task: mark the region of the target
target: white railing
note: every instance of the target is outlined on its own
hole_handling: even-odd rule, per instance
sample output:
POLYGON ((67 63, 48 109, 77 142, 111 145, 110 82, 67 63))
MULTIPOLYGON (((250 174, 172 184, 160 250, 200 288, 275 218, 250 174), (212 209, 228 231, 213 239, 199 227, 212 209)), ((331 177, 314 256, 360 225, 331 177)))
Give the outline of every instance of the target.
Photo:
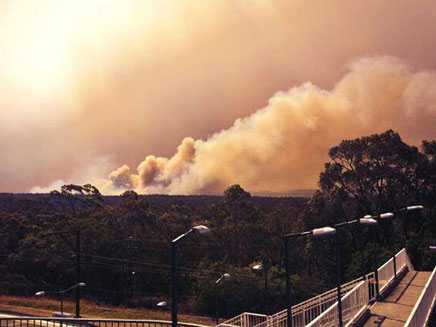
MULTIPOLYGON (((341 298, 342 308, 342 320, 345 327, 350 326, 353 322, 367 307, 369 302, 368 289, 368 281, 364 280, 359 283, 349 292, 341 298)), ((338 303, 336 302, 332 306, 307 325, 307 327, 334 327, 339 326, 338 313, 338 303)))
MULTIPOLYGON (((337 289, 335 288, 312 298, 311 298, 292 307, 292 319, 293 327, 303 327, 318 316, 336 302, 337 298, 337 289)), ((286 327, 287 321, 287 311, 286 309, 270 316, 259 314, 245 312, 231 319, 219 324, 218 326, 225 327, 278 327, 286 327)), ((344 295, 352 289, 362 280, 360 278, 341 285, 341 294, 344 295)), ((373 273, 369 273, 366 277, 373 279, 373 273)), ((375 285, 372 293, 375 294, 375 285)))
MULTIPOLYGON (((394 269, 394 262, 392 257, 384 264, 378 269, 379 289, 380 292, 383 292, 386 288, 393 280, 395 276, 394 269)), ((403 270, 406 266, 413 269, 413 268, 408 257, 405 249, 401 249, 395 256, 396 266, 396 272, 397 274, 403 270)))
POLYGON ((366 278, 368 282, 368 291, 369 301, 375 301, 377 296, 377 290, 375 274, 374 272, 373 272, 366 275, 366 278))
POLYGON ((428 319, 433 308, 435 303, 436 285, 436 267, 435 267, 422 292, 418 300, 413 309, 411 314, 406 322, 405 327, 423 327, 427 325, 428 319))
POLYGON ((268 318, 268 316, 267 315, 254 313, 245 312, 231 319, 219 324, 218 326, 227 327, 250 327, 259 326, 266 322, 268 318))
MULTIPOLYGON (((327 310, 334 310, 330 308, 336 303, 337 297, 337 289, 335 288, 309 299, 296 305, 292 306, 292 327, 303 327, 307 325, 327 310)), ((218 325, 218 327, 287 327, 287 311, 286 309, 270 316, 259 314, 245 312, 218 325)), ((379 285, 380 292, 384 290, 394 278, 394 271, 393 260, 392 258, 379 268, 378 267, 379 285)), ((365 286, 367 290, 365 297, 368 303, 376 299, 376 281, 374 272, 366 274, 366 281, 365 286)), ((395 255, 396 260, 397 274, 407 265, 411 271, 413 268, 404 248, 395 255)), ((341 285, 341 295, 342 297, 352 290, 354 290, 356 286, 362 282, 362 278, 359 278, 341 285)))
MULTIPOLYGON (((292 326, 297 327, 303 327, 305 326, 330 307, 337 301, 337 289, 335 288, 296 305, 292 307, 292 326)), ((273 315, 268 320, 268 327, 286 327, 287 311, 286 309, 273 315)), ((354 288, 358 283, 362 281, 362 278, 359 278, 341 285, 341 294, 342 296, 354 288)), ((375 299, 375 284, 370 282, 368 291, 375 299)), ((365 276, 369 280, 374 280, 374 274, 372 273, 365 276)), ((263 327, 262 325, 257 327, 263 327)))
POLYGON ((404 248, 398 252, 395 256, 396 259, 397 273, 401 271, 403 268, 407 266, 409 271, 413 271, 415 269, 414 268, 408 256, 405 248, 404 248))
POLYGON ((394 277, 394 269, 393 260, 392 258, 389 260, 381 266, 378 270, 379 291, 381 292, 387 287, 390 282, 394 277))
MULTIPOLYGON (((311 298, 292 307, 292 319, 293 327, 304 327, 335 303, 337 299, 337 289, 335 288, 312 298, 311 298)), ((287 310, 285 309, 275 314, 268 316, 260 314, 245 312, 218 325, 220 327, 286 327, 287 323, 287 310)), ((367 286, 368 288, 369 300, 375 299, 376 295, 376 290, 374 273, 370 273, 366 275, 368 281, 367 286)), ((341 285, 341 292, 342 296, 354 288, 363 279, 359 278, 341 285)))

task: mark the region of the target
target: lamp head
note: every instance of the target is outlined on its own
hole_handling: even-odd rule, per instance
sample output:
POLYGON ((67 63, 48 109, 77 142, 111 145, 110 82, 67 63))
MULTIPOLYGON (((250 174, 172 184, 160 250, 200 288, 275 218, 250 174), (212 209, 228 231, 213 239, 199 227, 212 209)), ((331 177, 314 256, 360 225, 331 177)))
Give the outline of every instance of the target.
POLYGON ((365 218, 360 218, 359 221, 360 224, 365 225, 377 225, 378 223, 375 219, 371 218, 367 218, 367 216, 363 217, 365 218))
POLYGON ((46 294, 45 291, 39 291, 35 293, 35 296, 44 296, 46 294))
POLYGON ((168 305, 169 304, 165 301, 162 301, 160 302, 155 306, 160 307, 167 307, 168 305))
POLYGON ((394 214, 390 212, 385 212, 387 213, 383 213, 379 215, 380 219, 386 219, 393 218, 394 216, 394 214))
POLYGON ((256 264, 258 265, 254 265, 252 268, 252 270, 258 272, 258 271, 262 271, 263 269, 263 265, 261 264, 256 264))
POLYGON ((227 279, 231 277, 231 275, 227 273, 223 273, 225 274, 221 275, 221 277, 216 280, 215 283, 217 286, 223 279, 227 279))
POLYGON ((196 234, 205 234, 210 232, 210 229, 206 226, 202 225, 198 225, 193 227, 192 226, 192 231, 196 234))
POLYGON ((313 237, 322 237, 326 236, 333 235, 336 233, 336 229, 331 227, 323 227, 321 228, 317 228, 312 230, 312 233, 313 237))
POLYGON ((425 208, 421 205, 415 205, 413 206, 407 206, 406 209, 408 211, 422 210, 425 208))
POLYGON ((80 287, 84 287, 87 285, 85 284, 87 283, 82 282, 78 283, 78 286, 80 287))

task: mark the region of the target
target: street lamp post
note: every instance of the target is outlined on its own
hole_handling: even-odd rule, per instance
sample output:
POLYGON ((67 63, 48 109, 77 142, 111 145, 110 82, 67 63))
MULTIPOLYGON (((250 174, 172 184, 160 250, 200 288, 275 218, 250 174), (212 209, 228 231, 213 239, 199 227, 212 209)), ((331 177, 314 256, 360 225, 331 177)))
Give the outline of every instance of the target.
MULTIPOLYGON (((419 211, 424 209, 425 208, 421 205, 414 205, 410 206, 407 206, 397 210, 393 211, 394 215, 395 215, 398 213, 415 211, 419 211)), ((395 233, 394 229, 393 220, 391 224, 392 224, 393 242, 393 251, 394 269, 395 279, 397 276, 396 271, 396 267, 395 248, 395 233)))
MULTIPOLYGON (((59 294, 60 298, 60 312, 63 317, 63 307, 64 309, 63 302, 63 298, 65 293, 73 289, 84 287, 87 285, 83 282, 80 282, 64 290, 59 291, 55 292, 51 292, 39 291, 35 293, 35 296, 43 296, 47 294, 59 294)), ((76 304, 76 312, 77 310, 77 302, 76 304)))
POLYGON ((341 281, 340 260, 340 241, 337 233, 335 236, 336 260, 337 276, 337 295, 338 309, 338 313, 339 327, 343 327, 342 310, 341 289, 341 281))
POLYGON ((269 314, 268 302, 269 298, 268 285, 268 272, 269 266, 266 262, 265 264, 258 264, 253 266, 252 269, 255 273, 261 273, 263 270, 264 284, 264 299, 263 304, 264 308, 263 308, 266 314, 269 314))
MULTIPOLYGON (((395 214, 407 211, 411 211, 422 210, 424 207, 421 205, 416 205, 412 206, 409 206, 398 209, 391 212, 385 212, 375 216, 367 215, 360 219, 335 225, 334 227, 338 227, 341 225, 351 224, 357 222, 363 225, 376 225, 380 221, 394 218, 395 214)), ((376 243, 374 238, 374 234, 373 233, 374 255, 374 273, 376 281, 376 296, 378 300, 380 297, 379 280, 377 262, 377 250, 376 243)), ((393 241, 392 252, 393 252, 392 256, 394 269, 394 277, 396 280, 397 276, 395 250, 395 245, 393 241)), ((393 219, 391 221, 391 227, 393 230, 393 219)), ((394 231, 392 230, 393 235, 395 235, 394 231)), ((362 249, 363 252, 363 246, 362 249)))
POLYGON ((397 271, 395 247, 395 234, 393 220, 397 214, 404 212, 417 211, 422 210, 425 208, 421 205, 414 205, 412 206, 407 206, 393 211, 380 214, 376 216, 372 216, 371 218, 373 218, 377 220, 383 220, 390 219, 390 226, 393 240, 392 245, 392 255, 394 270, 394 279, 398 278, 397 277, 397 271))
MULTIPOLYGON (((344 226, 350 226, 356 224, 359 226, 359 231, 362 232, 361 227, 364 226, 373 226, 378 224, 376 220, 371 217, 371 216, 368 215, 361 218, 336 224, 333 226, 336 230, 344 226)), ((362 241, 360 247, 361 251, 362 269, 362 279, 366 278, 364 262, 364 245, 362 241)))
MULTIPOLYGON (((348 222, 349 225, 353 223, 358 222, 362 225, 371 226, 377 226, 379 221, 391 218, 395 215, 391 212, 385 212, 387 213, 382 213, 376 216, 366 215, 362 218, 348 222)), ((375 278, 375 283, 376 299, 380 299, 379 277, 378 273, 377 254, 378 251, 375 240, 375 235, 373 232, 372 237, 374 253, 374 259, 373 257, 374 265, 373 270, 375 278)), ((393 256, 394 272, 394 276, 396 279, 396 269, 395 252, 393 256)), ((362 247, 362 261, 363 259, 363 245, 362 247)))
MULTIPOLYGON (((316 238, 321 237, 332 235, 336 234, 336 229, 329 227, 323 227, 321 228, 317 228, 310 231, 303 232, 299 233, 287 234, 284 236, 285 254, 286 285, 287 305, 287 327, 292 327, 292 302, 290 288, 290 265, 289 244, 289 240, 294 238, 303 237, 301 236, 311 235, 316 238)), ((340 287, 340 278, 338 278, 338 310, 339 326, 342 327, 342 312, 341 308, 340 287)), ((339 256, 339 245, 337 239, 336 242, 337 269, 337 273, 340 273, 339 256)))
POLYGON ((231 275, 227 273, 223 273, 215 282, 216 290, 215 296, 216 314, 216 323, 218 326, 219 320, 219 284, 223 279, 227 279, 231 277, 231 275))
MULTIPOLYGON (((398 278, 397 277, 396 260, 395 253, 394 234, 395 236, 393 222, 391 218, 395 216, 393 212, 387 212, 381 214, 377 216, 371 217, 378 220, 385 220, 390 219, 390 226, 392 234, 393 239, 392 246, 392 255, 394 271, 394 279, 398 278)), ((376 266, 375 270, 376 268, 377 276, 376 274, 377 280, 377 297, 379 297, 379 293, 378 278, 378 271, 376 266)))
MULTIPOLYGON (((362 232, 361 226, 377 226, 378 224, 377 220, 375 220, 372 216, 368 215, 367 215, 362 218, 352 220, 334 225, 334 228, 338 229, 344 226, 349 226, 354 224, 358 224, 359 227, 360 225, 360 232, 362 232)), ((362 280, 366 279, 365 269, 364 258, 364 245, 362 241, 361 247, 362 273, 362 280)), ((375 258, 374 263, 375 261, 374 267, 375 265, 374 271, 376 282, 376 291, 377 297, 379 297, 378 276, 377 265, 376 261, 377 255, 375 250, 375 258)))
POLYGON ((203 225, 199 225, 193 227, 185 233, 172 240, 171 245, 172 274, 171 276, 172 284, 172 327, 177 327, 178 324, 177 319, 178 312, 177 293, 177 250, 179 242, 180 242, 189 235, 193 233, 196 234, 204 234, 210 232, 209 228, 203 225))

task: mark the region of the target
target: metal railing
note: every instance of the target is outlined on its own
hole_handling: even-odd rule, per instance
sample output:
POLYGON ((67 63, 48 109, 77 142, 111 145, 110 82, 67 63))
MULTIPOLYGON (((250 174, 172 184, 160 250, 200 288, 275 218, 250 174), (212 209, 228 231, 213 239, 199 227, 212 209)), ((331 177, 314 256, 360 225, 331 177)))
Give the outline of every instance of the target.
MULTIPOLYGON (((171 321, 153 320, 93 319, 89 319, 30 317, 0 317, 0 327, 119 327, 171 327, 171 321)), ((292 311, 292 321, 294 327, 314 326, 335 326, 337 313, 336 288, 293 306, 292 311)), ((365 280, 359 278, 342 285, 341 289, 344 323, 350 322, 368 303, 376 298, 376 289, 374 273, 368 273, 365 280)), ((245 312, 218 325, 222 327, 287 327, 286 319, 287 313, 286 309, 270 316, 262 314, 245 312)), ((426 287, 426 293, 421 294, 420 300, 423 304, 414 308, 415 316, 422 316, 422 312, 428 307, 428 302, 432 308, 435 298, 430 298, 436 290, 436 283, 435 270, 432 275, 426 287)), ((380 291, 384 290, 394 278, 394 268, 392 258, 378 269, 380 291)), ((407 266, 412 270, 414 270, 404 248, 395 255, 398 273, 407 266)), ((177 323, 182 327, 206 327, 203 325, 185 323, 177 323)), ((417 327, 422 325, 414 324, 414 320, 410 322, 410 327, 417 327)))
MULTIPOLYGON (((292 322, 294 327, 304 327, 334 305, 337 299, 337 290, 335 288, 309 299, 296 305, 292 306, 292 322)), ((253 313, 245 312, 218 325, 218 327, 286 327, 287 310, 286 309, 270 316, 253 313)), ((393 258, 391 258, 377 270, 379 279, 379 292, 384 291, 388 285, 392 282, 395 276, 393 258)), ((367 281, 365 285, 367 292, 364 298, 368 303, 376 299, 376 279, 373 271, 365 276, 367 281)), ((410 270, 414 269, 408 257, 405 249, 401 249, 395 256, 397 271, 398 274, 407 266, 410 270)), ((341 285, 341 294, 343 296, 355 288, 358 284, 362 282, 362 277, 341 285)))
POLYGON ((436 266, 432 273, 418 299, 407 321, 406 322, 405 327, 422 327, 426 326, 431 312, 433 308, 435 303, 436 285, 436 266))
POLYGON ((227 327, 249 327, 260 326, 266 323, 268 318, 268 316, 267 315, 254 313, 245 312, 241 314, 218 325, 218 326, 227 327))
MULTIPOLYGON (((353 322, 367 307, 369 302, 368 291, 368 280, 363 280, 355 286, 352 290, 342 297, 342 313, 343 323, 345 327, 350 326, 353 322)), ((325 311, 310 323, 306 327, 334 327, 339 326, 338 315, 338 305, 336 301, 332 306, 325 311)))
POLYGON ((378 273, 379 287, 380 292, 383 292, 384 290, 389 284, 394 277, 394 268, 393 259, 391 258, 378 269, 378 273))
MULTIPOLYGON (((153 320, 140 320, 118 319, 106 319, 62 318, 40 317, 0 317, 0 327, 171 327, 171 321, 153 320)), ((183 327, 206 327, 205 325, 186 323, 178 323, 178 326, 183 327)))
MULTIPOLYGON (((394 261, 392 257, 384 264, 378 269, 379 287, 380 292, 383 292, 390 283, 392 282, 396 275, 394 271, 395 266, 394 265, 394 261)), ((395 256, 396 266, 396 272, 397 274, 401 271, 407 266, 409 267, 410 260, 409 260, 405 249, 401 249, 395 256)), ((413 265, 412 267, 411 271, 413 269, 413 265)))
MULTIPOLYGON (((294 327, 304 327, 335 303, 337 299, 337 289, 334 288, 315 297, 311 298, 292 307, 292 321, 294 327)), ((286 309, 270 316, 260 314, 245 312, 218 325, 220 327, 286 327, 287 310, 286 309)), ((370 273, 366 275, 367 284, 366 282, 367 292, 371 301, 376 298, 376 289, 374 273, 370 273)), ((341 292, 342 296, 353 289, 362 281, 362 277, 346 283, 341 286, 341 292)))
MULTIPOLYGON (((337 299, 337 289, 335 288, 315 297, 298 304, 292 307, 292 318, 293 326, 297 327, 301 327, 305 326, 334 304, 337 299)), ((271 316, 268 320, 268 327, 286 327, 287 310, 284 310, 271 316)), ((362 281, 362 277, 341 285, 341 292, 342 296, 354 288, 358 283, 362 281)), ((373 278, 373 273, 367 275, 367 278, 373 278)), ((375 295, 375 284, 372 291, 375 295)))

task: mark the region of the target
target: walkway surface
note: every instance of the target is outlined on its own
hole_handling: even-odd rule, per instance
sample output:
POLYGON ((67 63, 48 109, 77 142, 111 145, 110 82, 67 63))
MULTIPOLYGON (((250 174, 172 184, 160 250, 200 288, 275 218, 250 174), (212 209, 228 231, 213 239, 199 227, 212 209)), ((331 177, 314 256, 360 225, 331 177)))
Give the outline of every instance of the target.
POLYGON ((401 281, 383 302, 377 302, 370 308, 371 314, 369 318, 363 326, 366 327, 376 327, 380 326, 385 327, 403 327, 420 295, 432 272, 410 271, 404 277, 401 281))

